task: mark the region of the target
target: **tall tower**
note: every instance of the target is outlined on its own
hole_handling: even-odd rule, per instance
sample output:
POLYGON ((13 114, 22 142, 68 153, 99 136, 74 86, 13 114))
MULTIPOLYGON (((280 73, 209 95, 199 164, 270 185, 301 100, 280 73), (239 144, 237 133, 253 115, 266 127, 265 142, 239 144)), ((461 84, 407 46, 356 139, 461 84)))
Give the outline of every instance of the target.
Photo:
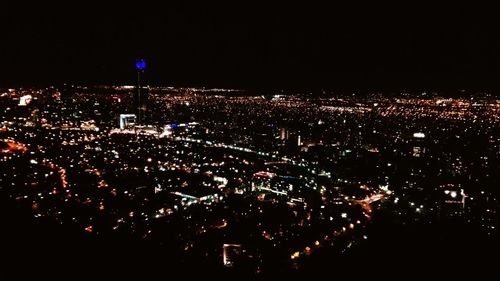
POLYGON ((142 124, 143 112, 142 105, 141 92, 142 88, 141 81, 142 75, 144 72, 146 68, 146 63, 144 59, 140 59, 138 60, 137 60, 135 65, 137 73, 137 122, 140 126, 142 124))

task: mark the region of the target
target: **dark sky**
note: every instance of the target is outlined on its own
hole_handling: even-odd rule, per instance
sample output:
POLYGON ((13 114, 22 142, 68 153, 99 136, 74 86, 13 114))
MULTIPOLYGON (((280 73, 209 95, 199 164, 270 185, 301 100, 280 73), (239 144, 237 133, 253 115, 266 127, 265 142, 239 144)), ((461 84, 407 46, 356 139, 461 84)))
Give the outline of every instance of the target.
POLYGON ((349 88, 384 89, 441 88, 500 89, 500 25, 496 10, 490 7, 432 6, 336 5, 322 6, 307 4, 265 5, 234 3, 210 3, 186 4, 180 1, 163 1, 162 5, 150 6, 136 0, 137 6, 120 3, 101 5, 76 4, 66 0, 66 4, 3 4, 0 20, 0 86, 37 85, 68 82, 81 84, 108 83, 132 83, 134 77, 134 60, 143 56, 148 62, 147 79, 152 84, 171 85, 267 88, 323 88, 338 89, 349 88))

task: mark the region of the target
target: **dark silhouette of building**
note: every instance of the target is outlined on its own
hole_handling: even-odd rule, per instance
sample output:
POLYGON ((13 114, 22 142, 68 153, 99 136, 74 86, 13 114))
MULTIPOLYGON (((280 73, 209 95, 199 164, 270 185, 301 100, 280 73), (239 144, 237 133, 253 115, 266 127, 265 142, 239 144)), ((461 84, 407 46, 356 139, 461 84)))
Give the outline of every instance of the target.
POLYGON ((144 77, 144 73, 146 69, 146 64, 145 60, 141 59, 136 61, 137 81, 135 96, 135 105, 137 118, 137 122, 140 126, 147 117, 147 110, 148 90, 145 86, 144 77))

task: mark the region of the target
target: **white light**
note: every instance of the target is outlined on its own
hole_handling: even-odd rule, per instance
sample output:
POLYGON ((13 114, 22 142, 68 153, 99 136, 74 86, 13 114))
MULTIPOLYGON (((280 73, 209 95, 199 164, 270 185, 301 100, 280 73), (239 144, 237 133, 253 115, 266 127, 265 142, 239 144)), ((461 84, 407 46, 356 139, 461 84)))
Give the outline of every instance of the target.
POLYGON ((28 105, 31 101, 32 100, 32 96, 30 95, 24 95, 26 96, 21 96, 19 102, 19 106, 24 106, 28 105))
POLYGON ((452 198, 456 198, 457 196, 457 192, 456 191, 452 191, 450 195, 451 195, 452 198))
POLYGON ((414 132, 413 137, 418 138, 425 138, 425 134, 420 132, 416 132, 418 133, 415 133, 414 132))

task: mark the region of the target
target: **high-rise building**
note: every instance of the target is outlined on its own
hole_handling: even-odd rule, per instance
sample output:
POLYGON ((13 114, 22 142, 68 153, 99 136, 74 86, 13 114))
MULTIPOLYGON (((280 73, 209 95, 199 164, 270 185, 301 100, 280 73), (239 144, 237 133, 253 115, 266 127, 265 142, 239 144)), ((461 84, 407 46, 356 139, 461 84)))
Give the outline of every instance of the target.
POLYGON ((136 123, 136 115, 134 114, 120 114, 119 121, 119 125, 120 129, 129 129, 134 127, 136 123))
POLYGON ((36 109, 32 110, 31 115, 31 121, 33 125, 34 126, 38 126, 40 122, 39 123, 40 119, 40 112, 38 108, 34 108, 36 109))
POLYGON ((135 106, 137 113, 137 123, 142 124, 147 111, 147 101, 148 97, 147 88, 143 86, 144 82, 144 78, 143 75, 146 68, 146 63, 144 59, 139 59, 141 60, 137 60, 135 65, 137 73, 137 90, 135 94, 135 106))
POLYGON ((235 265, 241 258, 242 253, 241 244, 223 244, 223 265, 227 267, 231 267, 235 265))
POLYGON ((411 151, 411 155, 414 157, 422 157, 426 152, 425 138, 425 134, 420 132, 418 132, 413 134, 413 137, 411 141, 412 146, 411 151))
POLYGON ((289 132, 285 127, 281 127, 283 128, 280 128, 280 140, 288 140, 289 136, 289 132))

